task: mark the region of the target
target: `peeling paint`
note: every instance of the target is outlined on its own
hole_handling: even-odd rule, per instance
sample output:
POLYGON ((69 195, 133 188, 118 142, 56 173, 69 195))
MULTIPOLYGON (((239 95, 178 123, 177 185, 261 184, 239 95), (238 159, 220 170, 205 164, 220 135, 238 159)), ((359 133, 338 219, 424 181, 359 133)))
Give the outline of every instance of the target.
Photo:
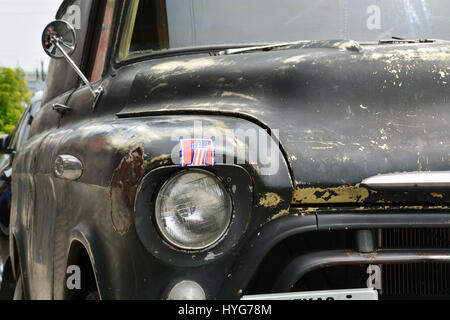
POLYGON ((207 256, 204 259, 204 261, 210 261, 215 259, 223 254, 223 253, 214 254, 211 250, 211 252, 208 252, 207 256))
POLYGON ((334 203, 360 203, 365 201, 370 195, 372 191, 360 186, 356 185, 357 186, 343 186, 326 188, 314 187, 306 187, 308 188, 297 187, 294 191, 292 203, 299 204, 311 204, 334 203))
POLYGON ((289 209, 286 209, 282 210, 273 216, 271 217, 270 221, 271 221, 284 216, 289 215, 290 212, 289 209))
POLYGON ((364 49, 367 54, 361 56, 362 59, 379 60, 384 61, 389 64, 394 63, 398 61, 405 61, 410 62, 415 64, 423 61, 450 60, 450 52, 446 48, 429 46, 422 47, 417 47, 410 49, 395 49, 385 53, 375 52, 370 52, 377 49, 377 47, 368 47, 364 49))
POLYGON ((169 154, 164 154, 157 157, 152 158, 150 162, 152 164, 157 163, 155 162, 160 162, 164 164, 167 164, 171 159, 171 155, 169 154))
POLYGON ((294 208, 292 211, 297 213, 297 216, 300 212, 302 216, 305 215, 317 213, 324 214, 334 214, 342 212, 351 213, 349 212, 360 213, 373 212, 380 211, 382 212, 398 210, 402 211, 405 210, 416 210, 426 214, 425 210, 426 211, 436 211, 449 210, 450 208, 449 206, 427 205, 420 206, 420 205, 413 206, 413 205, 406 206, 398 205, 369 205, 371 206, 349 207, 329 207, 325 206, 315 207, 308 207, 294 208))
POLYGON ((263 196, 265 197, 260 198, 259 205, 268 208, 273 208, 280 204, 283 200, 282 199, 278 194, 272 193, 267 193, 263 196))
POLYGON ((304 61, 307 61, 308 57, 308 55, 298 55, 284 60, 283 62, 287 64, 291 64, 292 63, 297 64, 304 61))
POLYGON ((348 40, 344 41, 337 42, 332 46, 334 47, 341 51, 349 51, 360 52, 363 50, 359 43, 353 40, 348 40))

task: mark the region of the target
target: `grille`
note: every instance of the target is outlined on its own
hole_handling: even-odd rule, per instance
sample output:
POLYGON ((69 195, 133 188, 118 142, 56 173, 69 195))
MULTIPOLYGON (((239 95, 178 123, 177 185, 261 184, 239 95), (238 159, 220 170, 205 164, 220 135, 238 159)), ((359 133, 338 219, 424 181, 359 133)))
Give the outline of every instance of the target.
POLYGON ((380 246, 386 249, 392 248, 393 249, 414 249, 412 248, 421 249, 419 248, 428 249, 443 249, 450 248, 450 229, 445 228, 433 229, 390 229, 382 230, 382 234, 380 246))
MULTIPOLYGON (((438 263, 423 263, 419 264, 404 264, 382 265, 382 295, 385 297, 400 297, 405 298, 410 297, 425 298, 423 297, 440 298, 450 297, 450 264, 438 263)), ((444 229, 387 229, 381 231, 381 237, 380 246, 385 249, 410 249, 414 248, 419 249, 443 249, 450 248, 450 229, 444 229)))
POLYGON ((401 298, 416 297, 418 298, 422 297, 443 298, 450 296, 450 265, 437 263, 425 263, 421 264, 387 265, 382 266, 382 294, 386 297, 403 297, 401 298))

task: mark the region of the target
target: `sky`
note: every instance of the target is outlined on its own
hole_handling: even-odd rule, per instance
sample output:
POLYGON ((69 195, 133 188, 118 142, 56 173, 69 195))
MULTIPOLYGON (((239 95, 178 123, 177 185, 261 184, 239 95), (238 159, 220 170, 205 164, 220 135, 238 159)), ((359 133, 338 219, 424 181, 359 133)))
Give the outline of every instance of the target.
POLYGON ((19 66, 26 71, 32 71, 40 67, 40 61, 43 60, 45 69, 48 69, 49 58, 44 52, 41 45, 41 39, 42 31, 48 23, 54 20, 57 10, 62 2, 62 0, 0 0, 0 67, 9 67, 14 68, 19 66))

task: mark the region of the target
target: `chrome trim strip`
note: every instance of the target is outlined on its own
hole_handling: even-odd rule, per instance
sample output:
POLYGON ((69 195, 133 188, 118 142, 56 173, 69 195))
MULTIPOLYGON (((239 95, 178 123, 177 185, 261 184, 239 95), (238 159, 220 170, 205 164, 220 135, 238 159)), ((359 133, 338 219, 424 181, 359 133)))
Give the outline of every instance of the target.
POLYGON ((328 300, 378 300, 378 292, 371 288, 366 288, 362 289, 354 289, 332 290, 319 291, 301 292, 281 293, 269 294, 253 295, 243 296, 240 300, 328 300))
POLYGON ((382 174, 368 178, 362 181, 361 185, 373 190, 396 189, 446 189, 450 188, 450 171, 432 171, 428 172, 410 172, 400 173, 382 174))
POLYGON ((59 40, 55 40, 55 44, 57 47, 61 52, 65 58, 69 63, 73 69, 78 75, 86 85, 92 94, 94 98, 98 98, 96 97, 102 92, 98 92, 89 81, 83 73, 78 67, 75 63, 65 51, 62 47, 60 43, 63 43, 59 40))

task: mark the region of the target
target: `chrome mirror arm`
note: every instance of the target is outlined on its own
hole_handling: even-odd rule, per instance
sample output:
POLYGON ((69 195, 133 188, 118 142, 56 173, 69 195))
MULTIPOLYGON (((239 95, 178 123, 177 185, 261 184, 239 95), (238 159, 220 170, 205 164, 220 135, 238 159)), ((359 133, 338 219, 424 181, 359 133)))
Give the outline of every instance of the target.
POLYGON ((95 99, 98 100, 103 91, 103 90, 102 86, 100 86, 96 89, 95 89, 86 77, 62 47, 61 44, 61 40, 56 37, 52 36, 52 41, 61 52, 66 60, 68 61, 71 66, 78 75, 87 86, 95 99))

